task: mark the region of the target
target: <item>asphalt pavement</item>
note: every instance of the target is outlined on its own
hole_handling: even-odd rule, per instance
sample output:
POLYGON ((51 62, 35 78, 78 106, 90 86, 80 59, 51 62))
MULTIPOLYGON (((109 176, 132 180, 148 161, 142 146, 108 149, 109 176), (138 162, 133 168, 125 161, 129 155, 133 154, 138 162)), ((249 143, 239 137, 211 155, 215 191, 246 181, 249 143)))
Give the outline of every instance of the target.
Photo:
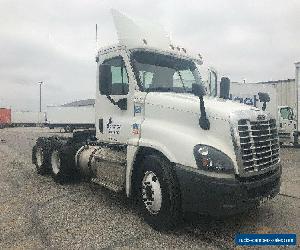
POLYGON ((300 235, 300 149, 290 148, 281 148, 281 156, 283 167, 282 186, 280 194, 273 199, 263 204, 257 209, 244 214, 222 219, 217 219, 195 214, 185 214, 185 221, 180 228, 168 233, 157 232, 144 222, 138 211, 123 194, 116 194, 94 184, 85 182, 62 185, 55 183, 50 176, 39 176, 31 162, 31 150, 38 136, 50 136, 60 132, 56 130, 50 130, 46 128, 7 128, 0 130, 0 189, 0 249, 125 249, 158 248, 177 249, 243 249, 235 245, 234 238, 237 233, 295 233, 300 235))

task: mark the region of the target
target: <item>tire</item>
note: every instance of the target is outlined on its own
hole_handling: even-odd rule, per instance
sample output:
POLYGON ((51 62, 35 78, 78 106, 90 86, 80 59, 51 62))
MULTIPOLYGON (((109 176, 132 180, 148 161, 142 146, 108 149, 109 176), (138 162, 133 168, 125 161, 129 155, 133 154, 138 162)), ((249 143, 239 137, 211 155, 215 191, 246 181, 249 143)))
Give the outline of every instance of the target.
POLYGON ((50 158, 51 165, 50 163, 51 168, 52 176, 55 182, 62 184, 67 183, 71 181, 77 180, 78 175, 78 171, 75 167, 75 155, 77 151, 75 147, 77 145, 68 145, 67 142, 53 137, 52 142, 51 160, 50 158))
POLYGON ((51 148, 51 144, 48 138, 46 138, 40 137, 39 139, 38 137, 36 144, 33 148, 32 153, 32 161, 33 163, 36 167, 37 173, 41 175, 45 175, 49 173, 50 171, 50 158, 51 148))
POLYGON ((50 158, 50 160, 51 174, 55 182, 61 183, 61 184, 65 182, 67 177, 66 176, 65 169, 63 165, 62 154, 61 150, 62 152, 63 143, 62 141, 56 138, 52 138, 52 143, 51 141, 52 146, 50 158))
POLYGON ((171 164, 168 160, 156 154, 146 155, 142 160, 140 170, 138 176, 137 189, 138 201, 142 211, 143 216, 146 222, 156 230, 171 230, 175 228, 181 220, 182 213, 181 212, 181 202, 180 191, 177 179, 171 164))

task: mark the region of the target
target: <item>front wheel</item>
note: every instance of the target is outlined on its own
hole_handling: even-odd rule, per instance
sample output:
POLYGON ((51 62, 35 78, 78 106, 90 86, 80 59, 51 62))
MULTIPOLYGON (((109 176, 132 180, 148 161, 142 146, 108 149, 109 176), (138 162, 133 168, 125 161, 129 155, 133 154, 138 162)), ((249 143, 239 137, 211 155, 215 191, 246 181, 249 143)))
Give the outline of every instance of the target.
POLYGON ((169 230, 175 228, 180 221, 181 217, 181 205, 180 192, 176 176, 173 170, 171 163, 166 159, 158 155, 154 154, 143 157, 139 174, 139 201, 145 221, 157 230, 169 230))

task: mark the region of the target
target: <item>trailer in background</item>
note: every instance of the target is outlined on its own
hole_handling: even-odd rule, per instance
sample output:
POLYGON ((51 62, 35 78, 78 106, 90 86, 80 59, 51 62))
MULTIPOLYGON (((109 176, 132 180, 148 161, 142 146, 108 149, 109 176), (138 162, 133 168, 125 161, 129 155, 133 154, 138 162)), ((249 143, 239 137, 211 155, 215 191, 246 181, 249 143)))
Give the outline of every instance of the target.
POLYGON ((11 124, 11 109, 5 108, 0 108, 0 129, 8 126, 11 124))
POLYGON ((266 82, 250 83, 245 83, 231 82, 230 87, 230 92, 229 99, 240 102, 245 104, 254 106, 262 109, 263 104, 259 98, 259 93, 268 93, 271 100, 267 103, 266 110, 273 115, 276 119, 278 123, 278 131, 281 143, 288 144, 292 143, 294 144, 298 144, 299 132, 297 129, 297 124, 298 116, 297 112, 298 108, 297 95, 297 85, 294 79, 289 79, 285 80, 271 81, 266 82))
MULTIPOLYGON (((274 81, 251 83, 245 83, 231 82, 230 85, 229 99, 248 105, 252 105, 261 109, 263 104, 259 99, 259 93, 268 93, 270 97, 270 102, 267 103, 266 110, 276 118, 278 126, 278 130, 281 144, 291 144, 299 146, 300 129, 299 125, 300 119, 300 108, 299 110, 300 100, 300 62, 295 63, 296 68, 295 75, 295 79, 291 79, 274 81)), ((217 71, 211 67, 206 67, 207 71, 202 69, 202 75, 207 94, 214 97, 218 97, 221 91, 220 80, 217 71)))
POLYGON ((29 127, 44 126, 46 121, 46 114, 45 112, 25 111, 14 111, 14 109, 11 113, 11 125, 9 126, 16 127, 22 126, 25 127, 29 127))
POLYGON ((50 129, 57 128, 63 128, 67 132, 72 132, 76 129, 87 129, 95 127, 95 109, 94 105, 95 103, 94 99, 89 99, 87 100, 78 101, 59 106, 47 106, 47 125, 50 129))

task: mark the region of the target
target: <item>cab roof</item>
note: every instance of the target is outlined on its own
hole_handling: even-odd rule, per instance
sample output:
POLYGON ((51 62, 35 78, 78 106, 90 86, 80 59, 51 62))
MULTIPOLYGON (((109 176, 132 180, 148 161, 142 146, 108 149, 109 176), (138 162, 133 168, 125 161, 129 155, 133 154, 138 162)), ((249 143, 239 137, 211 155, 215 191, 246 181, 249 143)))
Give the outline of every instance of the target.
POLYGON ((163 54, 185 59, 196 61, 198 64, 202 64, 202 58, 200 54, 196 55, 188 52, 186 48, 181 47, 173 45, 168 34, 160 25, 143 21, 135 21, 123 14, 113 9, 112 14, 116 30, 117 30, 118 39, 119 43, 108 47, 102 48, 99 50, 98 55, 105 54, 114 51, 124 49, 131 51, 135 51, 140 50, 147 51, 155 53, 163 54))

